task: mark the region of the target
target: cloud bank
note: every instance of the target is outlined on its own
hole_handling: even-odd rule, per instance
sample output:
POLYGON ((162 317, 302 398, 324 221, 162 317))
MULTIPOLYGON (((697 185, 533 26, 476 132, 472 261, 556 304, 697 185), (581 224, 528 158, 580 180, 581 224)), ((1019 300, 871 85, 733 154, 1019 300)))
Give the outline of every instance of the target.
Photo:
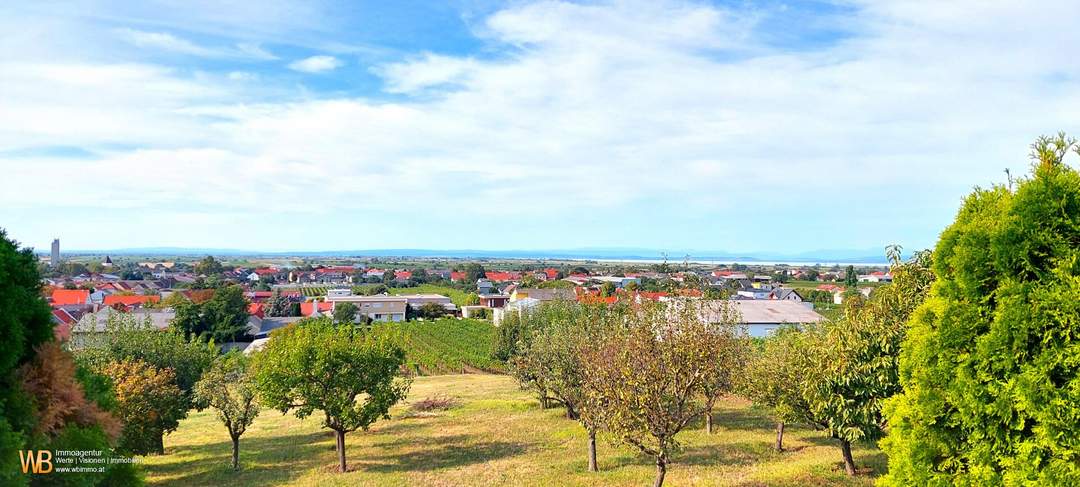
MULTIPOLYGON (((1038 135, 1063 130, 1080 133, 1075 107, 1080 105, 1080 62, 1060 50, 1080 43, 1080 33, 1070 25, 1080 12, 1073 2, 1037 2, 1020 5, 978 2, 854 2, 813 17, 827 35, 787 33, 794 12, 779 7, 735 8, 688 1, 590 3, 538 2, 511 5, 470 21, 469 28, 485 49, 467 52, 410 51, 359 66, 378 81, 369 90, 344 90, 297 81, 295 71, 343 80, 359 74, 336 55, 310 53, 277 72, 248 73, 237 66, 181 68, 145 57, 122 62, 76 53, 74 57, 5 56, 0 78, 0 165, 9 176, 8 188, 0 196, 0 218, 41 240, 63 227, 89 232, 92 224, 134 226, 173 216, 194 226, 156 228, 154 238, 133 229, 83 247, 175 244, 261 248, 467 247, 528 248, 618 245, 747 250, 862 248, 897 241, 919 246, 931 244, 972 186, 1003 181, 1005 167, 1024 172, 1028 144, 1038 135), (79 148, 75 158, 62 148, 79 148)), ((216 57, 220 46, 258 58, 267 39, 254 34, 213 44, 131 27, 118 42, 194 56, 216 57)), ((13 54, 23 42, 8 40, 0 49, 13 54)))

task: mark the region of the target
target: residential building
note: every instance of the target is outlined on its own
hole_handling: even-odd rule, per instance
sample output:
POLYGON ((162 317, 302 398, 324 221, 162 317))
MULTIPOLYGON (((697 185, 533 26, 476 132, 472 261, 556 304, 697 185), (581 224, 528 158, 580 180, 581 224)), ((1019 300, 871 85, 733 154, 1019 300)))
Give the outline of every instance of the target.
POLYGON ((502 322, 509 313, 521 313, 534 308, 542 302, 541 300, 529 297, 525 297, 520 299, 501 308, 494 308, 492 314, 493 324, 496 326, 500 326, 502 322))
POLYGON ((124 295, 112 294, 104 297, 102 305, 109 307, 121 307, 126 310, 130 310, 143 307, 150 303, 156 303, 160 302, 160 296, 154 295, 124 295))
POLYGON ((879 271, 875 271, 870 274, 864 275, 859 275, 857 278, 859 282, 883 283, 892 282, 892 277, 890 273, 886 272, 879 271))
POLYGON ((83 346, 94 334, 105 332, 109 316, 114 313, 134 316, 134 323, 139 326, 149 323, 151 329, 166 330, 175 316, 175 312, 171 310, 149 309, 138 309, 128 312, 118 311, 112 308, 104 308, 94 313, 88 313, 81 317, 77 323, 70 330, 70 340, 73 347, 83 346))
POLYGON ((767 299, 778 300, 782 300, 798 302, 804 302, 804 298, 794 288, 774 288, 767 299))
POLYGON ((428 303, 435 303, 444 307, 448 312, 453 313, 459 311, 448 296, 436 294, 411 294, 409 295, 398 295, 395 297, 405 298, 409 307, 415 310, 428 303))
POLYGON ((262 317, 252 316, 248 321, 248 333, 257 340, 269 337, 270 332, 297 322, 308 317, 304 316, 292 317, 262 317))
POLYGON ((408 302, 406 298, 394 296, 373 296, 343 295, 331 296, 327 295, 326 300, 331 306, 331 311, 336 304, 347 302, 353 303, 358 308, 358 314, 366 315, 374 321, 405 321, 408 302))
POLYGON ((85 289, 77 289, 73 290, 63 289, 56 289, 52 292, 50 305, 56 306, 61 305, 84 304, 88 303, 90 295, 90 291, 85 289))
POLYGON ((708 321, 716 321, 720 319, 722 309, 719 306, 734 306, 742 320, 740 325, 748 336, 757 338, 769 336, 782 326, 816 323, 823 321, 824 317, 813 310, 811 303, 804 303, 782 300, 736 300, 726 301, 715 300, 702 302, 702 318, 708 321))
POLYGON ((505 306, 512 296, 506 294, 484 293, 479 294, 480 305, 487 308, 501 308, 505 306))
POLYGON ((617 287, 615 288, 623 288, 627 285, 632 283, 640 285, 640 278, 635 277, 605 276, 592 276, 588 280, 604 283, 611 283, 617 287))
POLYGON ((769 299, 770 294, 772 293, 772 289, 750 287, 737 290, 736 293, 737 298, 756 300, 764 300, 769 299))
POLYGON ((510 302, 514 302, 528 298, 535 299, 539 301, 547 301, 559 299, 569 300, 573 300, 577 297, 573 289, 546 288, 521 288, 514 290, 510 297, 510 302))

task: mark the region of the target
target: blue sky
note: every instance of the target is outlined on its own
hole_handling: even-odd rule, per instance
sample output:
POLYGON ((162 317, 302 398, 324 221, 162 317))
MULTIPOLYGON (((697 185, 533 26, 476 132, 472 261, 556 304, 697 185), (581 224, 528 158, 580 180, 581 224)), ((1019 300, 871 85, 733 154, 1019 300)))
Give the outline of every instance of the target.
POLYGON ((1001 183, 1006 168, 1023 175, 1029 145, 1036 136, 1061 130, 1080 135, 1080 59, 1066 52, 1080 43, 1076 2, 899 1, 895 2, 497 2, 464 0, 447 2, 238 2, 160 1, 10 2, 0 12, 0 166, 7 178, 0 193, 0 227, 25 244, 44 249, 55 235, 69 248, 96 249, 166 246, 291 250, 418 248, 537 249, 603 247, 790 252, 877 248, 896 241, 908 248, 930 247, 972 187, 1001 183))

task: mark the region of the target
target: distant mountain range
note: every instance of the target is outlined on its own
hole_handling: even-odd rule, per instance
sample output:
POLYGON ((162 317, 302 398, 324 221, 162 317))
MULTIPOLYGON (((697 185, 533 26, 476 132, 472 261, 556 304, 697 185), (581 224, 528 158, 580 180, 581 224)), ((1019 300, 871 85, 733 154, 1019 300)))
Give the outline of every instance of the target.
POLYGON ((644 248, 595 248, 527 250, 435 249, 379 249, 312 251, 265 251, 212 248, 150 247, 100 250, 65 250, 64 254, 155 255, 194 256, 199 255, 267 257, 386 257, 540 259, 658 261, 666 258, 671 262, 680 262, 687 258, 694 262, 736 262, 842 263, 885 264, 884 249, 832 249, 790 253, 768 252, 735 252, 682 249, 667 250, 644 248))

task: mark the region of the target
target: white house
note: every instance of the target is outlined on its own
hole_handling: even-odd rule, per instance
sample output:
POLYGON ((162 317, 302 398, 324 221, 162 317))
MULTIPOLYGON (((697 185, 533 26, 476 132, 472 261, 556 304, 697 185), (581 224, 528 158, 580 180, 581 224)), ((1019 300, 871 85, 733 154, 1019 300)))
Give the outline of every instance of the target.
POLYGON ((406 308, 408 304, 408 299, 402 297, 381 295, 377 296, 362 296, 342 293, 337 295, 328 295, 325 300, 333 306, 347 302, 355 304, 359 314, 366 315, 374 321, 391 321, 395 322, 406 321, 406 308))
POLYGON ((825 318, 812 309, 812 304, 785 300, 713 300, 703 301, 701 311, 703 319, 710 321, 717 321, 721 319, 722 306, 734 306, 741 318, 741 326, 749 337, 766 337, 774 333, 776 329, 786 325, 796 325, 822 322, 825 318))

